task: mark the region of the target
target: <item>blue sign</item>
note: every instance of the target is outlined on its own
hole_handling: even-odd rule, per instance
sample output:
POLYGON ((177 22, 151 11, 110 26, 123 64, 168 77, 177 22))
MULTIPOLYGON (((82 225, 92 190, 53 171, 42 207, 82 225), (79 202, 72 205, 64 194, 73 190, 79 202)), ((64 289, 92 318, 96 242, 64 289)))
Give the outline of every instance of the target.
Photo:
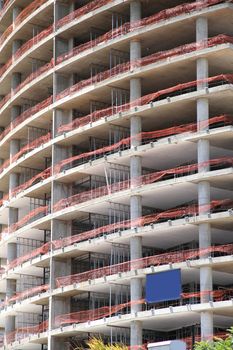
POLYGON ((149 303, 153 303, 173 300, 180 299, 182 291, 181 274, 181 269, 171 270, 163 272, 152 274, 146 275, 146 301, 149 303))

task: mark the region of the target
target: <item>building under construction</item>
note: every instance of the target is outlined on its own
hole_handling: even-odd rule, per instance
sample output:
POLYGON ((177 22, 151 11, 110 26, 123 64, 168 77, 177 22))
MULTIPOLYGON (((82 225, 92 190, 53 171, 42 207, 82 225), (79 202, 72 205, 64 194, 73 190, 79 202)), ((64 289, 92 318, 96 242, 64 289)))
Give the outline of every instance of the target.
MULTIPOLYGON (((147 343, 178 339, 185 340, 188 350, 200 339, 212 340, 214 336, 225 337, 227 330, 233 323, 233 66, 233 0, 224 0, 129 0, 0 0, 0 249, 1 265, 0 296, 0 350, 74 350, 96 335, 109 344, 124 343, 134 350, 147 349, 147 343), (148 300, 148 280, 167 275, 166 296, 148 300), (180 275, 180 292, 175 296, 173 282, 174 272, 180 275)), ((160 288, 160 281, 154 288, 160 288)))

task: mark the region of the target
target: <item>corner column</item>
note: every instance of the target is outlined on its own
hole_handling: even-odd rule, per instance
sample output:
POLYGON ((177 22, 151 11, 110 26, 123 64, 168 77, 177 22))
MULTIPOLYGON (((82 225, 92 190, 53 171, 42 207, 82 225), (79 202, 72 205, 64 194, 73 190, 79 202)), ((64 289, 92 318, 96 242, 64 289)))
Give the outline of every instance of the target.
MULTIPOLYGON (((205 214, 209 212, 209 205, 211 200, 210 189, 210 183, 207 181, 200 181, 198 185, 198 196, 199 214, 205 214)), ((197 130, 204 130, 209 128, 208 124, 209 116, 209 102, 207 98, 199 98, 197 101, 197 130)), ((208 140, 200 139, 197 145, 199 173, 205 172, 209 170, 209 165, 204 162, 210 161, 210 144, 208 140)), ((202 340, 213 339, 213 315, 212 311, 205 311, 201 313, 201 336, 202 340)), ((200 292, 213 291, 212 269, 211 267, 200 267, 200 292)), ((209 223, 201 223, 199 226, 199 249, 211 247, 211 227, 209 223)), ((207 18, 199 17, 196 22, 196 42, 204 41, 208 39, 208 22, 207 18)), ((199 58, 196 65, 197 71, 197 80, 207 79, 209 75, 208 71, 209 69, 208 61, 206 58, 199 58)), ((207 88, 207 84, 204 82, 199 82, 196 89, 201 90, 207 88)), ((204 303, 209 302, 211 299, 209 295, 205 295, 201 297, 201 302, 204 303)))
MULTIPOLYGON (((142 196, 134 195, 130 197, 130 212, 132 224, 132 228, 135 228, 134 220, 142 216, 142 196)), ((142 321, 131 321, 130 338, 130 345, 135 346, 142 345, 142 321)), ((134 148, 140 145, 140 139, 133 137, 141 132, 141 116, 132 116, 130 122, 130 133, 132 138, 131 147, 134 148)), ((130 165, 131 187, 134 188, 133 180, 141 176, 142 174, 141 156, 132 156, 130 160, 130 165)), ((130 256, 131 260, 142 258, 142 237, 139 236, 135 236, 130 239, 130 256)), ((141 278, 132 278, 130 282, 131 298, 131 302, 133 302, 142 299, 143 290, 141 278)), ((141 97, 141 80, 138 78, 134 78, 130 80, 130 101, 133 101, 141 97)), ((141 19, 141 2, 137 0, 130 2, 130 21, 133 22, 141 19)), ((130 43, 130 58, 131 62, 141 58, 141 42, 137 40, 132 40, 130 43)), ((141 305, 135 305, 131 304, 131 313, 136 315, 137 312, 141 311, 141 305)))

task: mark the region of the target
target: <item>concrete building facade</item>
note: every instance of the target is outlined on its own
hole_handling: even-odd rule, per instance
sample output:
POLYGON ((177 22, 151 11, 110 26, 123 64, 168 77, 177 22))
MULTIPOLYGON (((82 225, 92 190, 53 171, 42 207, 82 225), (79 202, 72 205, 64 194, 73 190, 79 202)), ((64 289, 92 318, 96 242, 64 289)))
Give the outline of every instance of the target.
POLYGON ((1 232, 0 249, 1 265, 0 296, 0 349, 73 350, 91 337, 100 336, 107 343, 123 343, 136 350, 145 349, 148 342, 183 339, 191 350, 195 341, 202 339, 212 340, 214 335, 225 336, 227 329, 233 325, 233 170, 233 59, 233 2, 228 0, 155 0, 1 0, 0 5, 0 226, 1 232), (145 301, 146 275, 180 268, 182 279, 182 293, 179 299, 150 304, 145 301))

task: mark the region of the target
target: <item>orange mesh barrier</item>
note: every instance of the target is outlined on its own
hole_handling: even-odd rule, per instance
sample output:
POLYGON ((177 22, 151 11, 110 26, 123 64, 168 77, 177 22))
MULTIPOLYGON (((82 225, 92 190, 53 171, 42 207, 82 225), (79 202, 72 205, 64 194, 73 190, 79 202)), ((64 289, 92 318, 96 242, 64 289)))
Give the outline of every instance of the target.
MULTIPOLYGON (((157 222, 160 219, 174 219, 186 216, 187 215, 195 215, 202 210, 206 212, 207 209, 220 209, 225 206, 225 210, 232 208, 233 204, 233 200, 219 200, 217 201, 212 201, 210 205, 204 206, 200 209, 197 205, 183 207, 174 209, 170 209, 166 211, 157 214, 145 216, 134 220, 128 220, 112 224, 107 225, 88 231, 72 236, 46 243, 40 247, 30 252, 25 255, 15 259, 7 266, 6 270, 7 271, 27 261, 40 255, 43 255, 49 252, 51 248, 57 249, 77 243, 83 241, 94 238, 98 236, 106 233, 107 234, 114 231, 127 229, 131 227, 142 226, 157 222)), ((6 236, 12 232, 13 232, 15 225, 20 227, 28 222, 38 214, 35 210, 31 213, 14 225, 10 226, 9 232, 6 230, 3 231, 2 236, 6 236)), ((222 246, 227 253, 227 249, 231 249, 231 245, 226 246, 222 246)), ((47 207, 41 207, 42 212, 46 214, 47 207)), ((3 268, 2 274, 6 271, 3 268)), ((221 249, 218 246, 217 249, 221 249)))
POLYGON ((50 132, 38 138, 22 147, 19 152, 16 153, 12 158, 5 161, 0 167, 0 173, 2 173, 4 169, 5 169, 11 164, 16 161, 23 155, 34 149, 47 142, 51 139, 51 134, 50 132))
MULTIPOLYGON (((115 144, 98 149, 94 151, 84 153, 64 160, 58 163, 54 168, 54 173, 60 172, 64 165, 70 164, 74 161, 80 160, 87 161, 91 156, 104 154, 108 152, 116 150, 123 146, 129 146, 131 142, 135 139, 143 141, 146 141, 176 134, 187 132, 194 132, 197 128, 196 123, 191 123, 160 130, 140 133, 134 137, 129 137, 122 140, 115 144)), ((51 174, 51 168, 49 168, 36 175, 31 179, 17 187, 11 191, 11 195, 5 195, 0 201, 0 206, 11 197, 16 196, 19 192, 28 188, 38 180, 42 180, 49 177, 51 174)), ((220 115, 222 116, 217 116, 210 119, 206 122, 202 122, 200 126, 203 127, 213 125, 219 123, 225 123, 223 125, 232 124, 233 120, 233 117, 225 115, 220 115)), ((38 141, 32 142, 31 147, 37 147, 41 144, 40 141, 41 137, 38 141)), ((0 171, 8 166, 9 166, 9 161, 5 161, 0 169, 0 171)), ((50 135, 42 137, 42 139, 45 142, 50 139, 50 135)), ((25 150, 28 148, 25 146, 25 150)), ((28 150, 31 148, 30 146, 28 150)), ((24 153, 24 151, 21 152, 24 153)))
MULTIPOLYGON (((93 151, 83 153, 66 159, 61 161, 54 166, 54 174, 60 173, 65 165, 71 164, 75 161, 82 160, 84 162, 88 161, 90 157, 105 154, 117 150, 124 146, 128 146, 129 147, 133 140, 143 141, 147 141, 157 139, 163 137, 167 137, 172 135, 176 135, 187 132, 195 132, 197 129, 197 123, 191 123, 189 124, 183 124, 175 126, 160 130, 145 132, 143 132, 133 137, 129 137, 124 139, 114 144, 107 146, 101 148, 93 151)), ((224 115, 218 116, 211 118, 207 122, 203 122, 199 125, 201 129, 202 128, 216 124, 222 122, 225 124, 232 124, 233 120, 233 117, 224 115)))
POLYGON ((32 296, 40 294, 40 293, 48 291, 49 287, 49 286, 47 283, 46 285, 42 285, 31 288, 22 292, 17 293, 5 301, 0 305, 2 307, 4 307, 17 301, 25 299, 32 296))
POLYGON ((21 114, 12 122, 6 128, 0 135, 0 140, 2 140, 10 131, 14 129, 19 125, 32 116, 50 105, 51 105, 52 101, 52 96, 51 96, 46 99, 32 107, 28 109, 21 114))
POLYGON ((46 0, 34 0, 33 2, 28 5, 25 9, 23 9, 17 17, 13 25, 12 23, 4 32, 1 36, 0 39, 0 47, 4 42, 9 36, 13 31, 13 29, 17 28, 22 22, 25 19, 35 11, 43 4, 48 1, 46 0))
POLYGON ((35 217, 42 214, 42 215, 46 215, 48 212, 48 206, 42 206, 35 209, 30 212, 20 220, 2 231, 2 238, 3 238, 14 232, 30 222, 33 218, 35 221, 35 217))
POLYGON ((8 194, 4 195, 2 199, 0 199, 0 206, 3 205, 4 201, 8 201, 11 198, 15 196, 22 191, 28 188, 34 184, 39 181, 41 181, 51 176, 51 168, 47 168, 47 169, 34 176, 29 180, 13 189, 10 193, 10 195, 8 194))
MULTIPOLYGON (((192 81, 187 83, 179 84, 175 86, 161 90, 157 92, 146 95, 138 99, 128 103, 115 107, 109 107, 100 111, 96 111, 84 117, 78 118, 68 124, 60 126, 57 132, 63 132, 72 130, 72 129, 86 125, 89 123, 99 120, 105 117, 109 117, 116 113, 124 111, 128 111, 132 108, 145 105, 161 97, 166 96, 175 92, 179 92, 180 94, 184 93, 186 89, 191 88, 195 88, 198 84, 203 83, 223 83, 221 82, 232 84, 233 80, 233 74, 223 75, 224 74, 196 81, 192 81)), ((75 88, 79 83, 70 88, 75 93, 75 88)), ((65 90, 65 94, 68 94, 67 90, 65 90)))
MULTIPOLYGON (((220 0, 201 0, 194 3, 185 3, 181 5, 176 6, 176 7, 163 10, 147 18, 145 18, 139 21, 134 22, 132 26, 132 23, 127 23, 124 25, 125 27, 129 26, 139 28, 147 23, 147 24, 156 23, 168 19, 172 17, 191 12, 206 8, 226 1, 220 0)), ((64 17, 57 22, 57 28, 59 28, 82 16, 103 6, 111 2, 111 0, 94 0, 86 5, 74 11, 68 15, 64 17)))
POLYGON ((200 166, 216 166, 216 165, 225 167, 226 166, 232 166, 233 162, 233 158, 220 158, 212 160, 206 162, 187 165, 155 172, 133 179, 114 183, 108 186, 103 186, 93 189, 79 193, 70 197, 64 198, 57 202, 53 207, 53 209, 55 212, 71 206, 111 194, 128 189, 132 186, 137 186, 150 184, 160 180, 167 175, 187 175, 191 172, 197 171, 200 166))
POLYGON ((6 271, 7 271, 29 260, 41 255, 47 254, 50 250, 52 246, 52 242, 48 242, 38 248, 33 250, 25 255, 19 257, 10 262, 7 266, 6 271))
MULTIPOLYGON (((55 319, 55 326, 59 327, 67 324, 71 324, 84 323, 90 321, 92 321, 103 318, 108 317, 120 311, 133 305, 140 305, 146 302, 143 298, 142 300, 126 302, 118 305, 107 306, 96 309, 75 312, 57 316, 55 319)), ((200 298, 206 295, 210 296, 214 301, 220 301, 232 298, 233 293, 233 289, 225 289, 219 290, 190 293, 182 293, 181 299, 200 298)))
POLYGON ((233 250, 233 244, 226 245, 218 246, 213 246, 208 248, 202 249, 196 249, 186 250, 175 252, 167 253, 151 256, 114 265, 107 266, 68 276, 56 278, 56 283, 57 287, 61 287, 74 284, 83 282, 107 276, 139 269, 143 269, 148 267, 153 266, 165 265, 169 263, 178 263, 193 259, 199 258, 211 253, 217 253, 232 254, 233 250))
POLYGON ((66 16, 62 18, 56 23, 56 27, 59 28, 69 23, 75 19, 77 19, 84 15, 101 7, 102 7, 107 4, 112 2, 112 0, 95 0, 88 3, 88 4, 74 11, 66 16))
POLYGON ((55 319, 55 325, 56 327, 63 326, 67 324, 82 323, 95 320, 106 317, 110 317, 111 315, 120 311, 133 305, 140 305, 146 302, 143 298, 142 300, 132 301, 131 301, 117 305, 110 306, 106 306, 96 309, 81 311, 76 312, 57 316, 55 319))
POLYGON ((13 343, 14 341, 18 341, 25 338, 29 336, 36 335, 39 333, 46 332, 48 329, 48 320, 45 321, 35 326, 22 327, 17 329, 17 330, 7 334, 6 336, 6 340, 7 344, 13 343))

